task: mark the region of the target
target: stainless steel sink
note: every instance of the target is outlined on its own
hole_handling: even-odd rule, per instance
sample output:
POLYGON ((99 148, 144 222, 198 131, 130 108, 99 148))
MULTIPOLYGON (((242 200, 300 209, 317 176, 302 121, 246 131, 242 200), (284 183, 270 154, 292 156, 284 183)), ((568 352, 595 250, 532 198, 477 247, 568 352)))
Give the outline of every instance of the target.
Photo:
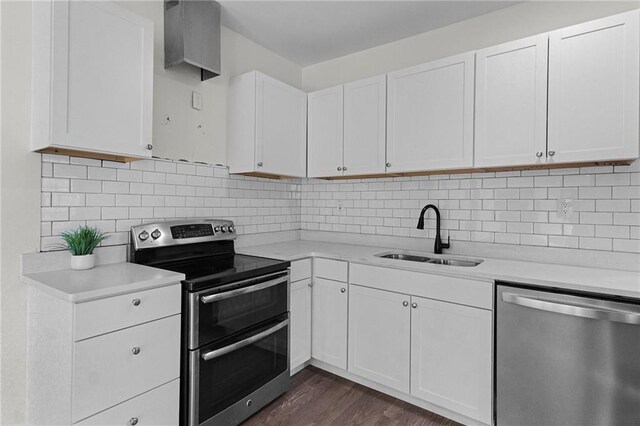
POLYGON ((432 257, 402 253, 382 253, 375 256, 377 257, 391 259, 426 263, 451 266, 468 267, 474 267, 482 263, 482 260, 468 259, 464 259, 432 257))
POLYGON ((427 262, 433 259, 428 257, 422 256, 406 254, 391 253, 389 254, 375 255, 378 257, 390 259, 410 261, 419 262, 427 262))
POLYGON ((432 258, 427 263, 443 265, 455 266, 468 267, 473 267, 479 265, 482 261, 462 260, 456 259, 436 258, 432 258))

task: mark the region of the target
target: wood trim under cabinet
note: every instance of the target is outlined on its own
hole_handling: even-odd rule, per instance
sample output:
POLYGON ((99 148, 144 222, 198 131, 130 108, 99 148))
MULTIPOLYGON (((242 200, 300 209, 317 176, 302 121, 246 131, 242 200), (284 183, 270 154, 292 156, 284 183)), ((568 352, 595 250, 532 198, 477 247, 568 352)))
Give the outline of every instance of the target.
POLYGON ((550 163, 538 165, 510 166, 492 167, 474 168, 451 170, 437 170, 397 173, 371 174, 366 175, 340 176, 321 178, 315 178, 313 179, 332 180, 362 179, 373 178, 406 177, 448 174, 462 174, 492 172, 517 171, 528 170, 556 169, 563 168, 591 167, 598 166, 624 166, 629 165, 635 161, 634 159, 626 159, 628 160, 601 161, 574 163, 550 163))
POLYGON ((36 151, 36 152, 48 154, 66 155, 70 156, 94 159, 111 161, 124 163, 129 162, 146 159, 150 159, 145 157, 130 157, 112 154, 103 153, 86 151, 63 148, 51 147, 47 147, 36 151))

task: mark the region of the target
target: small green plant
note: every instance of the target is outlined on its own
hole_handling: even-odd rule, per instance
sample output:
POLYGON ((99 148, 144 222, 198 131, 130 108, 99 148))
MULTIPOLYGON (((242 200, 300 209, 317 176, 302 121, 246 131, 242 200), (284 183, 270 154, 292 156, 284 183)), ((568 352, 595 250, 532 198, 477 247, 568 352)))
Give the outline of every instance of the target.
POLYGON ((96 228, 85 226, 78 227, 78 229, 61 233, 61 238, 65 241, 67 250, 74 256, 90 255, 99 244, 108 237, 107 235, 96 228))

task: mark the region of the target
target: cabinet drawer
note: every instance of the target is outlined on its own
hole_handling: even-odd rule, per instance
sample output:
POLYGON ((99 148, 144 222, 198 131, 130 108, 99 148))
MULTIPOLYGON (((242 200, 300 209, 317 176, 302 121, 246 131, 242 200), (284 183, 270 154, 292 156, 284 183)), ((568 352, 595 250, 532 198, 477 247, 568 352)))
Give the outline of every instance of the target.
POLYGON ((488 309, 492 309, 493 303, 493 282, 454 277, 382 267, 352 263, 350 267, 350 283, 418 296, 488 309))
POLYGON ((72 418, 74 422, 120 403, 155 387, 179 377, 180 347, 180 315, 175 315, 170 317, 74 343, 73 401, 72 418), (135 355, 134 348, 139 348, 139 352, 135 355))
POLYGON ((136 418, 139 424, 144 425, 170 426, 179 424, 179 378, 168 383, 109 409, 76 424, 83 425, 93 425, 97 426, 116 425, 128 425, 133 423, 136 418))
POLYGON ((291 262, 290 273, 291 283, 311 277, 311 258, 304 259, 291 262))
POLYGON ((181 294, 180 284, 142 291, 81 303, 75 304, 75 327, 74 340, 76 341, 161 318, 180 313, 181 294))
POLYGON ((347 282, 348 276, 348 262, 321 258, 314 258, 314 276, 316 277, 328 279, 336 281, 347 282))

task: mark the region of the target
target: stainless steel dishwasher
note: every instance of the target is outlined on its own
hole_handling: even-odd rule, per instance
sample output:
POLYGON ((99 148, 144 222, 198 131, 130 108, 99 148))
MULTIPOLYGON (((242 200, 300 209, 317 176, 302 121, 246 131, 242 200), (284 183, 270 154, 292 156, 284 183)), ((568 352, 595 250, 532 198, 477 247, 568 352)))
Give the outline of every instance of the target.
POLYGON ((595 295, 545 291, 527 286, 498 282, 496 294, 496 344, 495 363, 496 385, 496 422, 497 426, 533 425, 556 426, 617 425, 640 425, 640 302, 595 295))

